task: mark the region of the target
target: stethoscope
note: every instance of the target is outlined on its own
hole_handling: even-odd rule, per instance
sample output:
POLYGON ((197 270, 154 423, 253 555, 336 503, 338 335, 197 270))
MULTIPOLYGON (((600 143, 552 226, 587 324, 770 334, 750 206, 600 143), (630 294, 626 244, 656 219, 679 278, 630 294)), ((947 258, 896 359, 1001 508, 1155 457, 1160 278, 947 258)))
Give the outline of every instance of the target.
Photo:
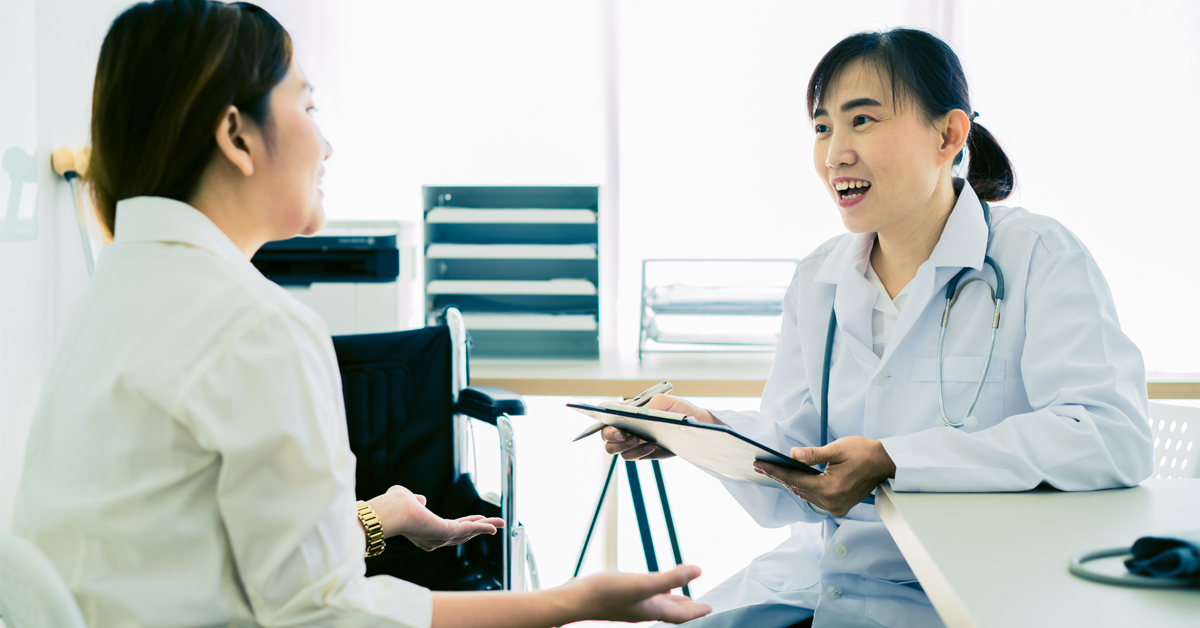
MULTIPOLYGON (((985 251, 984 263, 993 269, 998 282, 995 288, 980 276, 961 282, 962 278, 972 268, 962 268, 948 283, 946 291, 946 304, 941 323, 937 353, 935 377, 940 413, 943 424, 954 428, 973 427, 978 423, 972 413, 982 391, 993 353, 1000 319, 1000 309, 1004 296, 1004 278, 999 266, 985 251), (942 388, 942 371, 944 340, 952 307, 966 286, 979 280, 988 286, 994 309, 988 350, 983 369, 971 403, 962 420, 955 422, 948 417, 945 407, 942 388)), ((828 445, 828 399, 834 340, 837 326, 836 311, 832 309, 826 339, 821 387, 821 446, 828 445)), ((986 202, 981 201, 985 222, 988 227, 988 244, 990 244, 991 228, 990 208, 986 202)), ((828 511, 807 502, 810 509, 819 514, 830 515, 828 511)), ((874 495, 868 495, 862 503, 874 504, 874 495)))
MULTIPOLYGON (((950 280, 946 290, 946 303, 940 329, 937 352, 935 377, 939 407, 943 424, 954 428, 973 427, 978 423, 972 412, 979 398, 988 373, 1000 322, 1000 310, 1004 295, 1004 279, 999 265, 985 252, 984 262, 993 269, 997 280, 995 288, 982 277, 975 277, 962 282, 962 278, 972 268, 963 268, 950 280), (942 370, 944 341, 952 307, 966 286, 978 280, 988 286, 994 308, 989 345, 982 372, 970 405, 961 421, 952 421, 947 414, 943 395, 942 370)), ((832 308, 826 339, 821 390, 821 446, 828 444, 828 395, 833 353, 833 345, 837 324, 835 312, 832 308)), ((990 208, 986 202, 981 201, 985 221, 988 227, 988 242, 990 245, 991 227, 990 208)))

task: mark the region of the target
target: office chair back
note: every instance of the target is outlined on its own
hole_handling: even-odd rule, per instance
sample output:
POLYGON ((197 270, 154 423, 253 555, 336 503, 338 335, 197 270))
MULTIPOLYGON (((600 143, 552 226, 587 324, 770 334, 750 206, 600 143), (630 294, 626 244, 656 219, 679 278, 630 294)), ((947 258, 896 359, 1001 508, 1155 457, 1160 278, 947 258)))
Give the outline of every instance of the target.
POLYGON ((27 540, 8 533, 0 533, 0 614, 6 628, 87 628, 79 609, 68 587, 47 557, 35 546, 27 540))
POLYGON ((1171 404, 1150 402, 1150 423, 1153 441, 1153 463, 1152 478, 1200 478, 1200 408, 1171 404))

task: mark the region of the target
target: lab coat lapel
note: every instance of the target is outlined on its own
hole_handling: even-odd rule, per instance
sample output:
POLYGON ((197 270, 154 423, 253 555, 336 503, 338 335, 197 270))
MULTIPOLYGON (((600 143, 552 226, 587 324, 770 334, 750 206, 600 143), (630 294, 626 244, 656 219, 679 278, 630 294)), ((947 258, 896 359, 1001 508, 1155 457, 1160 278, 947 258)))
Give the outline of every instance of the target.
MULTIPOLYGON (((880 369, 886 364, 907 335, 930 307, 930 302, 940 295, 949 281, 961 268, 968 267, 978 270, 982 268, 988 240, 988 227, 983 218, 981 203, 971 187, 961 179, 955 179, 954 184, 959 193, 959 197, 948 219, 941 236, 930 257, 919 269, 912 282, 908 298, 894 328, 886 350, 879 363, 880 369)), ((944 305, 944 299, 937 298, 938 303, 944 305)))
POLYGON ((839 337, 848 347, 865 373, 871 374, 878 368, 879 360, 872 348, 873 339, 872 324, 873 307, 876 299, 876 291, 864 276, 874 238, 873 234, 857 234, 843 239, 827 259, 818 273, 817 281, 837 284, 834 307, 837 316, 839 337))

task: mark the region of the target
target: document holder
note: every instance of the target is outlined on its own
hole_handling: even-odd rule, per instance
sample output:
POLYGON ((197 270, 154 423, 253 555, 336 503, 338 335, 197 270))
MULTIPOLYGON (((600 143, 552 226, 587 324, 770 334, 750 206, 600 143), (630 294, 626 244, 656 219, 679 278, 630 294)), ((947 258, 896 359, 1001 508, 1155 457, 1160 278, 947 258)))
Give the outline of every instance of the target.
POLYGON ((815 475, 820 471, 739 434, 726 426, 698 422, 688 416, 683 420, 643 415, 608 407, 572 403, 567 406, 609 426, 616 427, 663 448, 697 466, 722 475, 766 486, 779 486, 774 480, 755 472, 752 464, 756 461, 761 461, 815 475))

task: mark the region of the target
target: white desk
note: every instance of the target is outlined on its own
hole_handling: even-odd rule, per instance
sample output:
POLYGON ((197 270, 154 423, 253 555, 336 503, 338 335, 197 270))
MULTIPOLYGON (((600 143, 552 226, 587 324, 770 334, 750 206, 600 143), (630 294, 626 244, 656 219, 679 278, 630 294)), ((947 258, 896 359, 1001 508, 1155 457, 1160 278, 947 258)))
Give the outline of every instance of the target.
POLYGON ((1130 626, 1166 627, 1200 626, 1200 590, 1153 590, 1105 585, 1077 578, 1068 572, 1068 559, 1086 551, 1128 546, 1138 537, 1200 528, 1200 480, 1148 480, 1136 488, 1080 493, 1043 490, 1005 494, 895 493, 885 486, 877 495, 878 512, 947 627, 999 627, 1130 626))
MULTIPOLYGON (((670 380, 675 386, 673 394, 688 397, 760 397, 774 358, 774 353, 715 353, 647 354, 640 364, 634 355, 606 355, 598 360, 519 360, 473 359, 470 365, 471 384, 495 386, 526 395, 597 397, 632 396, 661 380, 670 380)), ((1200 399, 1200 374, 1152 374, 1148 390, 1151 399, 1200 399)))

